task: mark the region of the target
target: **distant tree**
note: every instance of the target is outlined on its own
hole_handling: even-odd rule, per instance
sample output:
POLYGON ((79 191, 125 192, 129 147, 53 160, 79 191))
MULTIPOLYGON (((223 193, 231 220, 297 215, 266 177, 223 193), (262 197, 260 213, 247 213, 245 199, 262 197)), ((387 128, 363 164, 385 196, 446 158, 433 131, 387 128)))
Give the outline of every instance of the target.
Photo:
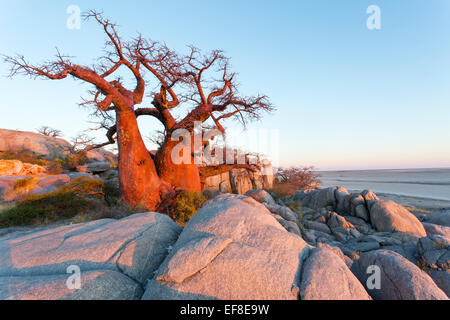
MULTIPOLYGON (((182 55, 170 49, 163 43, 143 38, 140 34, 135 38, 125 42, 118 35, 116 25, 96 11, 88 11, 83 18, 96 20, 107 37, 104 57, 100 57, 97 64, 91 67, 74 64, 69 56, 64 56, 57 51, 56 59, 41 65, 32 65, 22 56, 5 56, 5 62, 10 64, 10 77, 20 74, 38 78, 61 80, 69 76, 92 85, 94 90, 90 91, 92 98, 84 100, 83 105, 95 106, 95 114, 103 118, 102 123, 107 130, 107 142, 93 147, 101 147, 117 142, 119 154, 119 172, 121 193, 124 202, 133 207, 144 206, 151 210, 156 209, 165 197, 174 194, 174 190, 201 192, 201 170, 210 175, 225 169, 219 167, 209 168, 199 168, 194 162, 177 164, 172 161, 171 156, 178 142, 171 139, 172 133, 178 129, 183 129, 194 135, 195 123, 203 123, 224 133, 223 121, 234 118, 245 124, 247 120, 260 118, 263 113, 274 109, 265 95, 249 97, 239 94, 235 73, 230 72, 229 60, 219 49, 203 55, 196 47, 189 47, 187 55, 182 55), (164 136, 154 158, 148 153, 136 121, 139 116, 151 116, 158 120, 164 128, 164 136), (153 99, 152 106, 136 108, 143 102, 146 91, 150 86, 150 79, 145 77, 149 75, 157 92, 149 94, 153 99), (119 69, 128 71, 136 85, 134 89, 127 89, 123 80, 115 74, 119 69), (188 111, 180 118, 180 112, 173 113, 182 106, 188 106, 188 111)), ((254 169, 251 164, 245 163, 233 166, 254 169)), ((195 155, 192 151, 188 156, 192 161, 195 155)))
POLYGON ((320 175, 314 170, 314 167, 300 167, 278 168, 274 178, 274 188, 282 192, 287 194, 292 195, 298 190, 313 189, 318 187, 321 183, 320 179, 320 175))
POLYGON ((55 138, 60 137, 62 136, 62 132, 60 130, 54 129, 50 127, 46 126, 41 126, 43 127, 38 128, 37 131, 39 133, 46 136, 55 138))

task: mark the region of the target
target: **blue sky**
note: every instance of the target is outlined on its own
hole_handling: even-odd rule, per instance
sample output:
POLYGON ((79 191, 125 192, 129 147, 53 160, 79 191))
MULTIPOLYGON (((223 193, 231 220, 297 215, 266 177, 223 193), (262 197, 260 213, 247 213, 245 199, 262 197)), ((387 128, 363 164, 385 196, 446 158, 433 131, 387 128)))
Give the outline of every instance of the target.
MULTIPOLYGON (((83 9, 103 9, 105 14, 120 24, 120 34, 125 38, 135 35, 137 31, 153 39, 165 41, 169 47, 184 50, 188 43, 205 50, 222 49, 232 58, 233 69, 238 72, 244 94, 266 93, 279 110, 252 126, 279 131, 280 165, 313 165, 321 169, 450 167, 450 0, 382 0, 238 1, 144 1, 6 1, 0 0, 0 54, 22 53, 33 62, 41 62, 55 53, 55 47, 73 56, 76 63, 88 64, 101 54, 103 34, 93 22, 83 22, 79 31, 66 28, 67 6, 74 4, 83 9), (366 9, 370 4, 381 7, 381 30, 368 30, 366 9)), ((23 77, 7 80, 7 66, 0 62, 1 109, 0 128, 32 131, 44 124, 60 129, 70 138, 89 126, 89 111, 78 108, 78 103, 88 87, 72 80, 56 81, 33 80, 23 77)), ((140 120, 142 134, 147 137, 157 124, 149 119, 140 120)), ((240 127, 230 123, 229 129, 240 133, 240 127)))

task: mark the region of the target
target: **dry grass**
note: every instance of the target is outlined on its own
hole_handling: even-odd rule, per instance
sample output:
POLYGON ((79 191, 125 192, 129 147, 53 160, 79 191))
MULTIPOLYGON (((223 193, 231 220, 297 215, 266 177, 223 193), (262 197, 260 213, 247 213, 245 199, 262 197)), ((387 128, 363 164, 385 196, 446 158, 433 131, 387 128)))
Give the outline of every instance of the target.
MULTIPOLYGON (((71 221, 75 223, 84 222, 106 218, 111 218, 118 219, 137 212, 121 204, 118 198, 119 192, 112 186, 105 186, 103 182, 99 180, 86 177, 80 177, 50 193, 39 195, 24 195, 21 201, 17 202, 15 206, 7 209, 0 215, 0 228, 16 226, 41 225, 45 225, 59 221, 72 219, 71 221)), ((22 181, 17 188, 21 189, 29 185, 30 181, 22 181)))
POLYGON ((409 211, 415 212, 418 213, 431 214, 434 212, 429 210, 417 208, 409 206, 404 207, 409 211))

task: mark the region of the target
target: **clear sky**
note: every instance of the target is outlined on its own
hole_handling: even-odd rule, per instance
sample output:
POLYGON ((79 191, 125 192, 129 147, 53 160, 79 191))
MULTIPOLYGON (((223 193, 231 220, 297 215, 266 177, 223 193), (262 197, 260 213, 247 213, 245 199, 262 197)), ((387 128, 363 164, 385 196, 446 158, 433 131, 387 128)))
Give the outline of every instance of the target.
MULTIPOLYGON (((233 69, 238 72, 244 94, 266 93, 278 110, 252 127, 279 131, 280 165, 313 165, 321 169, 450 167, 450 0, 354 0, 264 1, 260 0, 196 1, 49 1, 0 1, 0 54, 22 53, 33 62, 40 62, 55 54, 55 47, 73 56, 76 63, 89 64, 102 53, 103 34, 94 22, 82 22, 80 30, 71 30, 66 27, 68 5, 78 5, 82 11, 89 9, 103 9, 105 14, 121 25, 119 32, 125 39, 139 32, 153 39, 165 41, 169 47, 183 50, 188 43, 205 50, 222 49, 232 58, 233 69), (381 10, 381 30, 369 30, 366 26, 368 5, 378 5, 381 10)), ((1 109, 0 128, 34 131, 39 126, 48 125, 62 130, 68 139, 88 127, 89 112, 77 106, 87 87, 70 79, 59 81, 32 80, 24 77, 7 80, 7 66, 0 62, 1 109)), ((142 134, 146 136, 157 127, 151 119, 140 120, 142 134)), ((233 123, 230 130, 241 132, 233 123)))

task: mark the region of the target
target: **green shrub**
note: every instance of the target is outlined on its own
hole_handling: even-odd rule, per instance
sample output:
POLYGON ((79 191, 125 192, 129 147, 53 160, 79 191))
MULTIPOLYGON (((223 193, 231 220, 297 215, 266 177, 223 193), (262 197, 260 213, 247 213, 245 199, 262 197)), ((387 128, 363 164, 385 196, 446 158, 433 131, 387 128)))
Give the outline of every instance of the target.
POLYGON ((207 199, 204 195, 194 192, 180 191, 174 198, 169 208, 169 213, 176 222, 182 225, 188 222, 195 213, 200 209, 203 204, 207 199))
POLYGON ((48 224, 60 220, 70 218, 82 212, 86 212, 92 208, 92 200, 87 199, 72 193, 56 193, 46 196, 36 196, 33 198, 19 202, 17 206, 3 212, 0 216, 0 228, 12 227, 13 226, 35 225, 48 224))
POLYGON ((76 167, 88 163, 89 159, 87 157, 84 153, 78 153, 80 154, 76 154, 70 155, 64 159, 60 159, 59 161, 63 169, 64 169, 72 171, 76 169, 76 167))
POLYGON ((109 206, 114 206, 119 204, 121 197, 120 189, 116 186, 110 183, 105 183, 103 188, 104 194, 104 198, 106 202, 109 206))
MULTIPOLYGON (((110 186, 105 187, 103 181, 84 176, 82 176, 59 188, 55 191, 47 194, 35 195, 26 195, 19 201, 15 207, 5 210, 0 216, 0 228, 29 225, 42 225, 73 218, 75 223, 107 218, 122 218, 134 212, 128 208, 119 205, 117 200, 116 207, 111 207, 106 200, 107 194, 110 199, 115 198, 119 198, 120 194, 110 186)), ((20 188, 26 187, 31 179, 22 179, 17 181, 15 187, 20 188)))
POLYGON ((276 202, 281 199, 287 196, 289 196, 291 195, 287 192, 286 192, 280 188, 276 187, 271 188, 273 189, 268 190, 268 191, 276 202))

